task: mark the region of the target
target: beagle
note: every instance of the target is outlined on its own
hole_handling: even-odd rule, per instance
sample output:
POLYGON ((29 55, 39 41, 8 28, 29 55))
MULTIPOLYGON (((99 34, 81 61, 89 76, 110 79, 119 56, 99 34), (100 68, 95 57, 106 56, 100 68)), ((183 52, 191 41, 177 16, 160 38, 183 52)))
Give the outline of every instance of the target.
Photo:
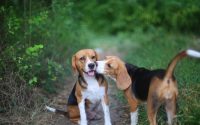
POLYGON ((78 77, 76 82, 69 96, 67 106, 67 112, 64 112, 47 106, 46 108, 50 111, 62 114, 67 115, 72 122, 78 123, 81 125, 86 125, 88 124, 87 120, 95 119, 99 119, 98 113, 96 111, 99 104, 101 103, 103 108, 105 125, 111 125, 110 115, 109 110, 109 105, 108 107, 109 102, 108 97, 108 85, 103 75, 97 74, 95 70, 96 70, 96 61, 98 60, 98 56, 96 52, 94 50, 90 49, 85 49, 78 51, 72 58, 72 66, 75 73, 78 73, 78 77))
POLYGON ((99 73, 107 75, 116 80, 116 84, 119 89, 124 91, 124 94, 130 106, 131 116, 131 125, 136 125, 138 120, 138 116, 137 109, 138 104, 142 102, 147 102, 147 107, 148 119, 150 123, 150 125, 157 125, 156 120, 156 116, 158 109, 162 103, 163 105, 164 103, 167 114, 168 120, 168 122, 167 120, 168 125, 172 125, 173 123, 173 119, 175 118, 176 108, 176 102, 178 94, 177 83, 173 74, 175 66, 179 60, 186 56, 188 56, 200 58, 200 52, 199 52, 192 50, 186 50, 176 55, 169 65, 167 69, 166 70, 162 69, 150 70, 143 68, 137 67, 131 64, 125 63, 117 57, 113 56, 108 56, 105 60, 101 61, 97 61, 97 66, 98 64, 96 71, 99 73))

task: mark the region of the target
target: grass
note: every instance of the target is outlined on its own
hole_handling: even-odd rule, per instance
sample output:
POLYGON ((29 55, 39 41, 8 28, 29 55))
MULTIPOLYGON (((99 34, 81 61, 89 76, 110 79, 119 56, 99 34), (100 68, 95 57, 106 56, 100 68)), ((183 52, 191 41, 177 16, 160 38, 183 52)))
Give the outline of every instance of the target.
MULTIPOLYGON (((99 36, 94 34, 91 38, 92 46, 97 47, 101 47, 108 51, 113 48, 117 48, 118 52, 122 56, 125 61, 141 67, 145 67, 150 69, 161 68, 166 68, 171 59, 179 52, 188 48, 192 48, 200 51, 200 43, 199 39, 191 34, 187 34, 171 33, 165 31, 161 29, 154 29, 151 31, 145 32, 138 30, 133 33, 120 33, 115 36, 103 35, 99 36)), ((200 79, 199 75, 200 67, 200 59, 186 58, 179 62, 175 70, 175 75, 178 81, 179 93, 178 103, 177 120, 178 125, 195 125, 200 124, 200 104, 200 92, 199 94, 200 86, 200 79)), ((139 124, 144 125, 148 125, 148 123, 145 106, 143 105, 139 107, 139 124)), ((166 118, 165 112, 163 108, 161 108, 157 119, 160 125, 164 125, 166 118)), ((120 92, 115 95, 123 102, 126 103, 124 99, 123 94, 120 92)))

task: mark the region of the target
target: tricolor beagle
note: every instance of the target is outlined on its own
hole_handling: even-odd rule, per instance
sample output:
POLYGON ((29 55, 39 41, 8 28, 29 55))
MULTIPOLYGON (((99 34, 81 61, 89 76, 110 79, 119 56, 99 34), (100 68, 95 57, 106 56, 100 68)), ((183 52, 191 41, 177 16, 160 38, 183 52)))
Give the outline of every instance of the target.
POLYGON ((174 69, 178 61, 184 57, 187 56, 195 57, 200 58, 200 53, 196 51, 192 50, 186 50, 176 55, 169 65, 167 69, 165 71, 164 69, 150 70, 144 68, 140 68, 135 66, 134 65, 125 63, 117 57, 113 56, 108 56, 105 60, 101 61, 97 61, 97 72, 100 73, 107 75, 116 80, 116 84, 119 89, 124 91, 125 96, 130 106, 131 114, 131 125, 136 125, 138 120, 137 106, 139 103, 147 101, 147 108, 148 118, 151 125, 157 125, 156 121, 156 117, 157 111, 161 104, 164 104, 167 114, 168 119, 167 124, 172 125, 173 121, 175 117, 176 109, 176 100, 178 95, 177 82, 173 74, 174 69))
MULTIPOLYGON (((78 78, 76 82, 68 99, 67 108, 67 113, 64 113, 65 114, 69 117, 71 121, 76 123, 80 123, 80 125, 86 125, 88 124, 87 120, 96 119, 100 118, 99 117, 97 112, 95 112, 97 107, 101 103, 103 108, 105 125, 111 125, 110 115, 109 110, 108 104, 109 104, 108 100, 108 96, 107 92, 108 88, 108 84, 104 78, 104 76, 96 73, 96 61, 98 60, 98 56, 96 52, 94 50, 90 49, 85 49, 77 52, 72 58, 72 65, 74 72, 78 73, 78 78)), ((47 106, 46 108, 51 111, 53 112, 62 113, 63 115, 63 112, 61 111, 47 106)))

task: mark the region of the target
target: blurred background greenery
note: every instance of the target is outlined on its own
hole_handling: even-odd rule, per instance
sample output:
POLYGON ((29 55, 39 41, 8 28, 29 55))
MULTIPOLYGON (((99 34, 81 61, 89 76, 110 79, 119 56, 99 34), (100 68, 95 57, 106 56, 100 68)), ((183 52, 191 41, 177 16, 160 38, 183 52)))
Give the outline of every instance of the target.
MULTIPOLYGON (((199 0, 128 0, 121 1, 119 0, 59 0, 0 0, 0 84, 0 123, 9 124, 13 123, 13 117, 16 115, 22 119, 26 118, 29 120, 19 120, 17 124, 28 124, 32 123, 33 109, 40 107, 39 112, 47 100, 45 94, 56 93, 58 88, 64 84, 67 77, 71 76, 71 55, 82 48, 101 48, 109 51, 110 48, 115 48, 125 61, 152 69, 157 68, 166 67, 172 57, 179 51, 189 48, 200 50, 200 41, 199 36, 200 30, 200 4, 199 0), (44 94, 38 94, 39 92, 34 89, 39 88, 44 94)), ((178 119, 178 123, 182 125, 195 125, 200 124, 200 95, 199 91, 200 87, 200 78, 199 73, 200 69, 199 60, 195 59, 185 59, 178 64, 175 74, 179 82, 180 97, 179 102, 178 119)), ((140 115, 139 124, 145 125, 147 122, 146 112, 142 110, 140 115)), ((161 119, 159 124, 164 124, 161 119)), ((119 100, 122 100, 119 94, 119 100)))

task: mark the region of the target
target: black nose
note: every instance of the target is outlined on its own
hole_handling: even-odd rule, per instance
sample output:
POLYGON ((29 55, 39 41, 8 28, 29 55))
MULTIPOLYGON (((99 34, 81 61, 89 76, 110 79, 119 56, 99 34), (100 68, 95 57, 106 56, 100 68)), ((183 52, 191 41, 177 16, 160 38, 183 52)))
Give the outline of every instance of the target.
POLYGON ((90 63, 89 65, 88 63, 88 67, 91 69, 94 69, 95 65, 94 63, 90 63))

